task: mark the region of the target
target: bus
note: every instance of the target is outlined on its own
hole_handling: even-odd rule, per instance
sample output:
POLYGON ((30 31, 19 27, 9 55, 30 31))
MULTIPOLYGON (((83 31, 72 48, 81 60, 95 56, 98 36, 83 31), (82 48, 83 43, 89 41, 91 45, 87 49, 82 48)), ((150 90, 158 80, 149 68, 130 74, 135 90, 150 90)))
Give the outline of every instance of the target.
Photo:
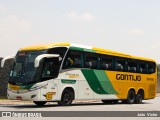
MULTIPOLYGON (((73 100, 101 100, 105 104, 114 104, 121 100, 123 103, 132 104, 137 104, 142 103, 142 100, 152 99, 156 97, 156 93, 157 75, 156 62, 151 59, 134 56, 100 48, 82 45, 71 43, 64 42, 62 43, 58 43, 43 45, 39 45, 26 47, 19 49, 14 59, 13 65, 10 74, 10 78, 8 82, 7 97, 12 100, 26 100, 33 101, 36 105, 40 106, 44 105, 48 102, 58 102, 59 105, 67 106, 72 104, 73 100)), ((13 58, 11 57, 5 57, 1 62, 1 67, 3 67, 6 59, 13 58)))

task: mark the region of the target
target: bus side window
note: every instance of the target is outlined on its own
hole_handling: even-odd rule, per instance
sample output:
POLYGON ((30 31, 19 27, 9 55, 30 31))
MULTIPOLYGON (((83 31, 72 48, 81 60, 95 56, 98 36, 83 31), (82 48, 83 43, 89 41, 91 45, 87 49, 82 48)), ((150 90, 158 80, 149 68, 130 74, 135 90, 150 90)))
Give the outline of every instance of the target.
POLYGON ((139 63, 139 72, 144 74, 147 73, 147 64, 145 63, 141 63, 143 62, 139 63))
POLYGON ((90 53, 86 52, 85 55, 84 67, 88 68, 97 69, 98 67, 98 55, 94 53, 90 53))
POLYGON ((54 47, 56 48, 52 48, 47 51, 47 54, 56 54, 60 55, 59 60, 58 66, 59 65, 60 66, 66 53, 67 49, 66 47, 54 47))
POLYGON ((121 59, 119 60, 120 59, 116 60, 115 66, 117 71, 126 71, 126 61, 122 59, 121 61, 121 59))
POLYGON ((137 63, 135 62, 129 61, 127 65, 128 65, 128 72, 137 72, 137 63))
POLYGON ((68 53, 63 65, 63 69, 70 68, 80 68, 82 64, 81 56, 81 52, 80 51, 70 50, 68 53))
POLYGON ((72 57, 69 56, 66 61, 66 64, 64 64, 68 67, 72 67, 73 63, 73 61, 72 57))
POLYGON ((155 63, 148 63, 148 74, 151 74, 155 72, 155 63))
POLYGON ((107 56, 102 56, 101 59, 101 69, 106 70, 112 70, 112 65, 113 67, 112 63, 113 61, 111 57, 107 56))

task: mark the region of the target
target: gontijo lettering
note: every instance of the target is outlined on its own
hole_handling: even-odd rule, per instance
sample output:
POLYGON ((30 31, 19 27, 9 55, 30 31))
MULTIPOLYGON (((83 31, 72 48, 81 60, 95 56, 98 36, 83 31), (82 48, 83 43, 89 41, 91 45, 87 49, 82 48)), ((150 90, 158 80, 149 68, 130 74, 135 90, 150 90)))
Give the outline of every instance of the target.
POLYGON ((121 74, 116 74, 116 79, 119 80, 123 80, 136 81, 141 81, 141 76, 139 75, 135 75, 121 74))

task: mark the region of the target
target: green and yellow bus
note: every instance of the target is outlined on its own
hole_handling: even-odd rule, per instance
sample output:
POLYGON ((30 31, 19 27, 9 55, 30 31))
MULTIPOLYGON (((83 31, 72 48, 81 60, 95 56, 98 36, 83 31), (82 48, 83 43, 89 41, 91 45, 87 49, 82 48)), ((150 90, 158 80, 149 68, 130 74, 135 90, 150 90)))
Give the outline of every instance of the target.
MULTIPOLYGON (((8 87, 7 94, 9 99, 17 100, 15 99, 32 101, 38 105, 43 105, 47 102, 58 102, 59 105, 70 105, 73 100, 102 100, 103 103, 116 103, 120 100, 127 104, 140 103, 144 100, 155 98, 156 94, 157 72, 155 60, 133 56, 121 53, 94 47, 87 46, 63 42, 65 43, 58 43, 45 45, 41 45, 26 47, 19 49, 19 50, 14 58, 14 62, 10 74, 10 78, 8 83, 8 87)), ((1 66, 3 67, 5 61, 8 57, 2 60, 1 66)))

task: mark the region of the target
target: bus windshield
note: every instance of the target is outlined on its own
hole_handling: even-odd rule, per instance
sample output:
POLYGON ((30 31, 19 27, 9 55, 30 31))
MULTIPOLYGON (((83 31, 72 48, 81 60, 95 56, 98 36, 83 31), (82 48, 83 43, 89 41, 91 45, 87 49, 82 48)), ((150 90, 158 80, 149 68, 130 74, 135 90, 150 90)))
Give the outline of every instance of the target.
POLYGON ((36 75, 36 69, 38 69, 34 67, 34 63, 35 59, 38 55, 44 54, 47 52, 45 51, 31 51, 33 52, 29 51, 31 52, 18 52, 16 56, 15 61, 13 65, 13 67, 10 73, 10 78, 9 82, 13 84, 20 85, 27 84, 35 82, 36 79, 34 79, 35 73, 36 75))
POLYGON ((67 50, 67 48, 65 47, 56 47, 47 50, 35 51, 22 51, 18 52, 15 58, 15 62, 14 63, 12 69, 10 73, 10 78, 9 82, 10 84, 19 85, 23 85, 32 84, 34 83, 43 81, 47 80, 58 77, 59 69, 65 54, 67 50), (38 68, 35 68, 34 65, 35 60, 37 56, 41 55, 42 54, 57 54, 61 56, 58 58, 43 59, 40 64, 38 68))

